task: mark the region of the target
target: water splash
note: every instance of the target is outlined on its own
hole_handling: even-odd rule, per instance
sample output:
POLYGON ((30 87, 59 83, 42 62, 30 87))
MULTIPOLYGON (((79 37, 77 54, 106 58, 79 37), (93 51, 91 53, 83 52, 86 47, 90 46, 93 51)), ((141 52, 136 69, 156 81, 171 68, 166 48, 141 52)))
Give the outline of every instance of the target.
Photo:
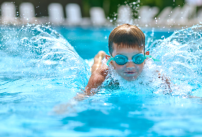
MULTIPOLYGON (((1 57, 0 55, 1 63, 1 69, 0 73, 2 74, 1 80, 3 85, 6 79, 9 81, 18 80, 23 78, 32 79, 37 79, 38 83, 40 86, 36 86, 36 88, 42 86, 46 88, 47 80, 51 83, 55 81, 58 85, 62 85, 67 88, 71 91, 75 91, 79 92, 81 88, 84 88, 87 83, 90 71, 89 72, 89 67, 83 60, 76 52, 72 46, 58 33, 56 31, 52 30, 50 26, 32 25, 28 25, 20 28, 1 28, 0 37, 1 41, 0 46, 1 57)), ((3 88, 7 88, 9 92, 9 87, 1 87, 3 88)))
POLYGON ((145 61, 145 65, 143 70, 139 77, 136 80, 132 81, 129 82, 120 77, 113 68, 111 65, 110 69, 110 73, 113 80, 118 82, 119 84, 120 89, 128 92, 132 92, 137 94, 141 94, 150 95, 154 93, 158 94, 161 93, 166 94, 170 92, 170 90, 167 86, 165 82, 165 81, 160 78, 159 77, 159 73, 161 69, 161 66, 156 65, 151 59, 149 59, 145 61))
POLYGON ((159 58, 161 59, 161 63, 162 69, 167 75, 171 76, 172 81, 180 85, 183 81, 190 85, 196 90, 200 85, 201 87, 201 77, 202 75, 201 70, 202 70, 201 66, 202 54, 201 56, 202 51, 201 42, 202 44, 201 34, 202 36, 201 29, 202 25, 197 25, 190 28, 180 30, 173 33, 173 35, 168 38, 163 40, 159 40, 153 43, 149 48, 149 49, 154 56, 155 58, 159 58))
POLYGON ((94 96, 90 97, 77 105, 79 112, 74 116, 49 116, 48 114, 55 105, 68 100, 73 95, 70 93, 80 91, 80 88, 86 84, 90 72, 87 65, 78 55, 67 41, 62 38, 59 34, 50 28, 45 26, 26 26, 22 28, 11 28, 7 29, 1 28, 0 35, 1 40, 0 53, 1 69, 0 73, 2 74, 0 78, 1 90, 0 94, 1 100, 1 114, 2 118, 1 122, 2 136, 19 134, 34 136, 32 131, 37 131, 34 135, 41 136, 58 136, 58 134, 69 135, 70 133, 74 136, 85 132, 87 136, 92 136, 92 132, 85 131, 93 131, 93 136, 98 136, 101 132, 108 137, 109 131, 105 134, 102 129, 109 129, 110 135, 121 135, 125 136, 129 134, 136 136, 160 135, 175 136, 179 134, 176 129, 188 134, 180 134, 185 136, 192 134, 197 127, 197 133, 201 133, 200 127, 201 115, 201 103, 200 99, 196 100, 187 99, 169 96, 162 94, 164 87, 160 87, 162 82, 158 77, 157 69, 172 80, 174 88, 176 83, 180 89, 173 89, 173 91, 179 91, 178 95, 188 90, 187 86, 191 86, 192 92, 200 94, 200 80, 201 74, 197 70, 200 66, 200 57, 201 48, 200 37, 194 36, 201 36, 200 27, 192 28, 175 32, 170 38, 157 41, 148 47, 152 55, 157 58, 162 60, 158 65, 151 60, 147 60, 142 74, 135 83, 123 83, 126 81, 121 81, 120 85, 122 90, 114 90, 113 93, 103 88, 99 93, 94 96), (198 60, 188 62, 185 60, 190 57, 198 60), (187 74, 190 70, 197 74, 193 75, 187 74), (146 96, 136 96, 137 92, 139 94, 143 93, 146 96), (180 34, 184 31, 188 33, 184 36, 180 34), (190 121, 193 126, 190 130, 190 121), (153 89, 154 94, 151 95, 153 89), (110 129, 118 129, 111 131, 110 129), (40 126, 40 129, 35 128, 40 126))
POLYGON ((153 57, 161 60, 162 62, 156 63, 151 60, 146 61, 144 69, 142 73, 136 81, 132 82, 127 82, 121 78, 112 70, 112 75, 114 79, 119 81, 121 87, 124 87, 129 90, 134 91, 140 93, 147 93, 151 92, 158 93, 168 93, 167 89, 165 86, 165 80, 158 78, 158 72, 163 76, 168 78, 171 82, 170 88, 172 91, 172 95, 195 95, 200 96, 201 89, 200 91, 201 84, 202 70, 201 65, 202 67, 202 48, 201 43, 202 45, 201 31, 202 25, 197 25, 190 28, 180 30, 173 33, 173 35, 168 38, 162 40, 158 40, 152 43, 150 46, 146 47, 150 52, 153 57))

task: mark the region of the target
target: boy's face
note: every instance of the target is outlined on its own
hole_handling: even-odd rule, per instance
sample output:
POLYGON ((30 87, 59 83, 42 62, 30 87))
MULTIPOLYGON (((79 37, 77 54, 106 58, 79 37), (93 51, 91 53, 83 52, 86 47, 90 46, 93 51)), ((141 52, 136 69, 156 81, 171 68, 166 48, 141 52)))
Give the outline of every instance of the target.
MULTIPOLYGON (((128 81, 131 81, 137 79, 137 78, 141 73, 143 69, 144 65, 144 61, 142 64, 136 64, 132 62, 127 62, 127 63, 123 65, 119 65, 114 61, 111 62, 114 68, 119 75, 123 78, 128 81)), ((129 48, 125 46, 120 46, 118 47, 116 43, 113 43, 113 49, 114 49, 112 53, 113 58, 114 57, 119 54, 123 55, 129 58, 128 59, 128 60, 132 60, 132 57, 137 54, 139 53, 143 53, 144 55, 144 50, 142 46, 142 48, 138 46, 134 46, 133 48, 129 48)))

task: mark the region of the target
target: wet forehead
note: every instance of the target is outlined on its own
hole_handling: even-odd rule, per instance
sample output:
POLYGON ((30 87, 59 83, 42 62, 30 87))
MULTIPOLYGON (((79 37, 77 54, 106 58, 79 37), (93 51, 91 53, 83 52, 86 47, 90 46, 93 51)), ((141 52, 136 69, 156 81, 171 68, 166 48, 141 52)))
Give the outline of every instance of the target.
POLYGON ((139 53, 143 53, 144 55, 144 48, 141 46, 130 46, 130 47, 126 45, 118 45, 114 43, 113 46, 113 51, 112 56, 117 56, 115 55, 120 54, 128 56, 132 56, 139 53))

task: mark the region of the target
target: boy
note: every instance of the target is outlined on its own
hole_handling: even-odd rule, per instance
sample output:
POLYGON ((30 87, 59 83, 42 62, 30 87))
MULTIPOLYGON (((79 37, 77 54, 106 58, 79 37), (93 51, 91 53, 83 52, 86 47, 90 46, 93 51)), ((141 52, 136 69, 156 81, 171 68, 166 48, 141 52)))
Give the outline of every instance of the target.
POLYGON ((111 57, 104 52, 102 51, 97 54, 94 59, 94 63, 92 67, 92 73, 88 83, 85 89, 85 90, 87 94, 91 94, 91 90, 96 88, 100 86, 104 81, 105 80, 107 75, 108 75, 108 68, 106 65, 102 65, 102 60, 104 57, 108 60, 108 64, 112 65, 117 74, 127 81, 132 81, 136 79, 141 73, 143 69, 144 65, 145 55, 144 56, 145 50, 145 36, 143 32, 137 27, 133 25, 125 24, 124 24, 117 27, 110 33, 108 43, 109 52, 111 56, 111 57))
MULTIPOLYGON (((66 108, 71 107, 76 104, 78 100, 82 100, 87 96, 85 95, 90 95, 93 93, 94 89, 98 88, 105 80, 107 75, 108 75, 108 66, 102 63, 102 61, 104 57, 108 60, 107 64, 112 66, 118 75, 122 77, 124 79, 128 81, 132 81, 137 79, 137 78, 141 73, 143 69, 144 65, 145 57, 145 36, 143 32, 137 27, 133 25, 128 24, 124 24, 117 27, 110 33, 108 42, 109 52, 111 56, 107 55, 106 54, 105 52, 101 51, 95 56, 94 61, 91 72, 91 76, 86 87, 85 88, 85 94, 77 94, 77 95, 72 101, 71 99, 69 103, 55 107, 55 112, 58 113, 63 113, 68 109, 66 108)), ((160 78, 165 81, 165 82, 167 86, 171 93, 170 87, 170 83, 168 79, 164 77, 159 74, 159 78, 160 78)))

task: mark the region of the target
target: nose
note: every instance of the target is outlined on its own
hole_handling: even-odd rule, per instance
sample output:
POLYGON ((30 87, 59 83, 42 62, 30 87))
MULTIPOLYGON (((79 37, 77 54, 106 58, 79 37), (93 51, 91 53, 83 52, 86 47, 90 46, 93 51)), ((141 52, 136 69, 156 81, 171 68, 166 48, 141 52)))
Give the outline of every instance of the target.
POLYGON ((132 62, 128 62, 126 65, 127 69, 131 70, 135 68, 135 64, 132 62))

